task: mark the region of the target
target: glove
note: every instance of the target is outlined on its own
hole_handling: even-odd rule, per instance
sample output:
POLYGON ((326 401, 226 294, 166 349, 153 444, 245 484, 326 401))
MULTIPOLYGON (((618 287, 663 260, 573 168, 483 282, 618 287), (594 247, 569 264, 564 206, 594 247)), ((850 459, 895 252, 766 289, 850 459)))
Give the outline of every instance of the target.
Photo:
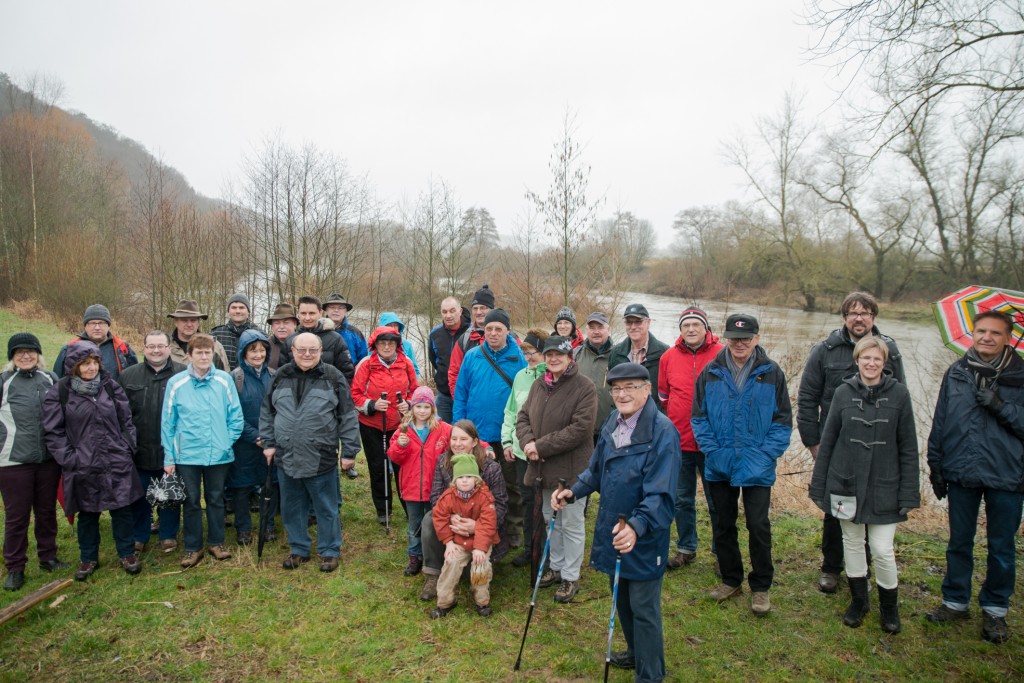
POLYGON ((990 388, 979 388, 976 395, 977 402, 992 413, 998 416, 1004 404, 1004 402, 996 391, 990 388))
POLYGON ((929 475, 929 479, 935 496, 937 500, 941 500, 945 498, 948 492, 948 485, 943 478, 941 474, 933 470, 929 475))
POLYGON ((908 515, 912 508, 906 507, 901 507, 898 513, 900 516, 904 516, 908 515))

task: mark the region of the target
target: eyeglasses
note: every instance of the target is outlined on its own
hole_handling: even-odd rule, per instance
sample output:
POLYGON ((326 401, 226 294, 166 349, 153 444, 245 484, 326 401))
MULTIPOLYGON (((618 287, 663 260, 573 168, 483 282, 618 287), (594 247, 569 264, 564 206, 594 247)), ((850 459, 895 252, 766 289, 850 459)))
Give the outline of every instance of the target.
POLYGON ((37 351, 33 349, 17 349, 14 351, 14 355, 32 355, 37 353, 37 351))
POLYGON ((727 338, 726 340, 728 344, 733 345, 748 345, 754 343, 754 337, 750 337, 748 338, 727 338))
POLYGON ((297 348, 297 347, 292 350, 298 355, 308 356, 312 356, 317 354, 322 350, 319 348, 297 348))
POLYGON ((624 322, 625 327, 637 327, 642 326, 645 321, 642 319, 626 319, 624 322))
POLYGON ((533 357, 538 354, 538 351, 524 351, 524 358, 529 359, 533 357))
POLYGON ((144 350, 153 351, 161 351, 170 347, 165 344, 160 344, 156 345, 148 344, 144 346, 144 350))
POLYGON ((868 311, 848 311, 845 317, 848 319, 862 319, 873 318, 874 314, 868 311))
POLYGON ((86 322, 85 326, 99 327, 101 326, 108 325, 107 321, 99 320, 93 320, 86 322))
POLYGON ((625 393, 631 393, 636 392, 648 386, 647 384, 638 384, 634 385, 624 385, 611 387, 610 392, 613 396, 625 393))

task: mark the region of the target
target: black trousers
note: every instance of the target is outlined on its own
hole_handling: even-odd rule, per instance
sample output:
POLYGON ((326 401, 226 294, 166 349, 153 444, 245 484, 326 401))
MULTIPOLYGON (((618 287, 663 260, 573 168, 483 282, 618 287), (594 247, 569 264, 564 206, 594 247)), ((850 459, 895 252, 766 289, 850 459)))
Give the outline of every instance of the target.
POLYGON ((360 432, 363 448, 363 452, 368 464, 372 499, 377 516, 384 516, 386 510, 389 517, 393 515, 392 503, 394 496, 398 495, 404 510, 404 503, 401 499, 400 492, 397 487, 398 477, 398 466, 393 464, 388 469, 384 438, 390 445, 390 440, 394 432, 386 432, 360 423, 360 432))
POLYGON ((733 487, 727 482, 707 482, 718 516, 718 522, 714 530, 717 552, 723 583, 730 586, 740 586, 743 581, 743 562, 738 543, 738 527, 739 497, 742 493, 748 536, 748 551, 750 556, 751 570, 747 577, 750 589, 754 592, 768 591, 772 585, 774 570, 771 549, 771 530, 769 518, 771 487, 758 486, 748 487, 733 487))

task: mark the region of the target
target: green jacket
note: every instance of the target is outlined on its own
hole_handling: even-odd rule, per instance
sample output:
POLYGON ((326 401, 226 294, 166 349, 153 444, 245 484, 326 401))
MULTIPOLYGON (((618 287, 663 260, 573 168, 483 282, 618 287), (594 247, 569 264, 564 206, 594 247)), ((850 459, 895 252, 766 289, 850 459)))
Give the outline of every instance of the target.
POLYGON ((519 371, 514 377, 512 391, 506 403, 501 434, 501 439, 503 447, 511 445, 514 455, 521 460, 526 460, 525 455, 520 446, 516 433, 516 422, 518 413, 525 402, 531 387, 536 379, 540 378, 546 372, 546 364, 542 362, 534 368, 526 367, 519 371))

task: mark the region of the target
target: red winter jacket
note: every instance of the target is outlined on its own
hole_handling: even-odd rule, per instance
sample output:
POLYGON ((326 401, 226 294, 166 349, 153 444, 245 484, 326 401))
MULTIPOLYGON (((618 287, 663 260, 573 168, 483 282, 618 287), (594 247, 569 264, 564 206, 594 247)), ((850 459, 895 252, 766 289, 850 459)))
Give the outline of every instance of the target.
POLYGON ((672 347, 664 352, 660 360, 658 384, 659 397, 667 415, 680 433, 681 450, 686 451, 699 451, 698 446, 694 437, 690 421, 696 380, 705 366, 724 348, 718 337, 707 331, 703 345, 695 351, 689 348, 680 336, 672 347))
POLYGON ((425 445, 421 440, 416 430, 411 427, 406 431, 410 442, 404 447, 398 445, 398 434, 392 436, 387 455, 399 468, 399 486, 402 500, 417 502, 429 502, 435 468, 438 457, 447 449, 450 439, 451 425, 442 421, 429 433, 425 445))
POLYGON ((413 364, 403 353, 401 343, 398 344, 397 357, 390 367, 382 363, 374 347, 377 336, 384 333, 395 334, 396 330, 390 327, 377 327, 369 338, 369 347, 373 352, 361 361, 357 367, 352 381, 351 394, 361 423, 378 430, 382 428, 382 417, 380 412, 372 412, 370 406, 386 391, 389 404, 387 413, 386 431, 390 432, 397 428, 400 418, 397 408, 397 394, 401 392, 403 400, 408 400, 418 385, 413 364))
POLYGON ((484 343, 484 337, 482 329, 472 326, 461 335, 452 348, 448 371, 448 383, 451 394, 449 395, 454 396, 457 378, 466 353, 475 346, 484 343))
POLYGON ((468 500, 464 500, 460 497, 454 484, 444 491, 433 509, 432 517, 438 539, 443 545, 452 540, 467 550, 480 550, 485 553, 500 540, 496 529, 497 521, 494 498, 486 484, 481 481, 479 486, 468 500), (477 521, 473 537, 455 535, 450 528, 450 519, 453 513, 477 521))

